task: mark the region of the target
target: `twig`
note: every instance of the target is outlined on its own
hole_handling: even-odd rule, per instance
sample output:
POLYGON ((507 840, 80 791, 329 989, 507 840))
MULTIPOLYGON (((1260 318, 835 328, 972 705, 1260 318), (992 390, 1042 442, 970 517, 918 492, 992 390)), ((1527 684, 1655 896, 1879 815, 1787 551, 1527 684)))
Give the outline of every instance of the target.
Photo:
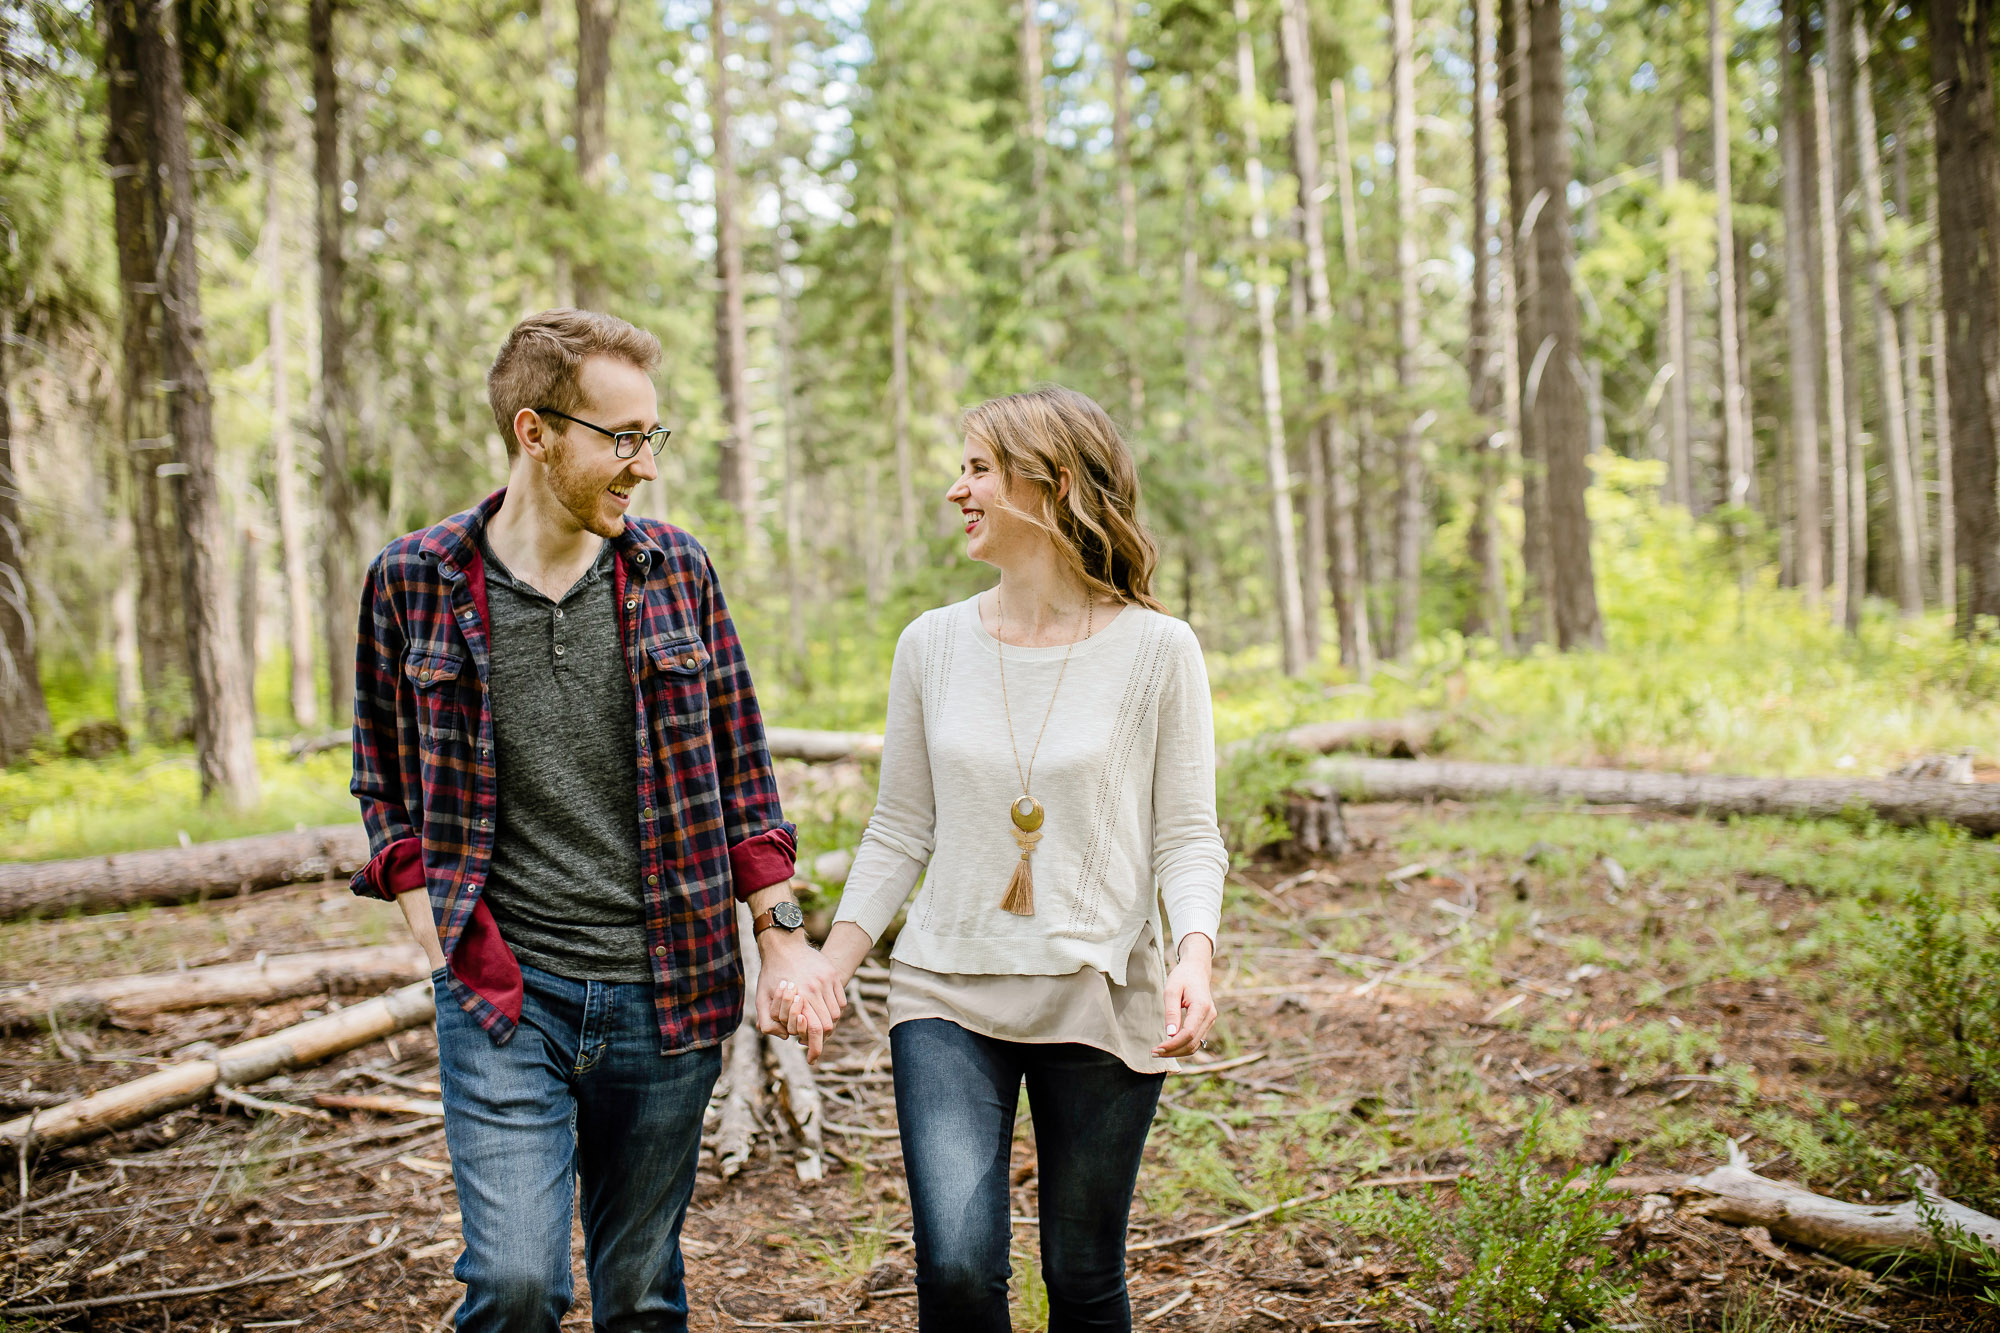
POLYGON ((112 1182, 108 1180, 86 1184, 79 1184, 74 1181, 63 1190, 31 1200, 0 1214, 0 1221, 8 1221, 70 1199, 99 1192, 110 1187, 112 1182))
POLYGON ((57 1018, 57 1007, 53 1002, 47 1011, 47 1015, 52 1041, 60 1055, 72 1062, 82 1062, 83 1056, 64 1039, 57 1018))
POLYGON ((281 1116, 295 1116, 327 1121, 333 1119, 326 1111, 303 1107, 287 1102, 268 1100, 251 1095, 229 1086, 218 1084, 213 1091, 216 1099, 221 1102, 242 1107, 247 1110, 267 1112, 281 1116))
POLYGON ((742 1319, 727 1311, 718 1297, 715 1301, 716 1311, 740 1327, 753 1328, 864 1326, 875 1322, 867 1319, 821 1320, 814 1319, 799 1321, 758 1321, 742 1319))
POLYGON ((1190 1283, 1176 1296, 1143 1316, 1142 1321, 1148 1323, 1154 1322, 1189 1301, 1193 1298, 1193 1287, 1190 1283))
MULTIPOLYGON (((1218 1074, 1226 1070, 1242 1067, 1266 1059, 1267 1052, 1260 1051, 1232 1058, 1208 1063, 1195 1062, 1191 1060, 1183 1065, 1178 1072, 1184 1075, 1201 1075, 1218 1074)), ((1272 1066, 1273 1069, 1283 1066, 1272 1066)))
POLYGON ((1381 1177, 1350 1182, 1339 1190, 1327 1189, 1289 1199, 1191 1233, 1126 1246, 1128 1253, 1170 1247, 1223 1234, 1261 1220, 1285 1209, 1324 1201, 1345 1190, 1383 1188, 1407 1185, 1453 1183, 1460 1178, 1458 1172, 1394 1177, 1381 1177))
POLYGON ((1774 1282, 1771 1286, 1773 1290, 1786 1297, 1800 1301, 1840 1318, 1872 1328, 1887 1330, 1891 1325, 1822 1301, 1774 1282))
POLYGON ((1418 957, 1380 974, 1358 985, 1349 992, 1350 997, 1362 997, 1379 985, 1402 976, 1450 950, 1484 937, 1491 932, 1484 932, 1478 936, 1455 938, 1437 946, 1418 957))
POLYGON ((284 1272, 260 1274, 213 1284, 105 1296, 73 1301, 12 1309, 7 1313, 17 1316, 46 1316, 148 1301, 172 1300, 218 1293, 319 1275, 352 1266, 383 1254, 393 1247, 399 1239, 401 1228, 397 1226, 383 1242, 372 1248, 341 1259, 284 1272))
POLYGON ((823 1120, 820 1126, 827 1132, 842 1136, 881 1139, 900 1139, 900 1129, 880 1129, 842 1124, 823 1120))

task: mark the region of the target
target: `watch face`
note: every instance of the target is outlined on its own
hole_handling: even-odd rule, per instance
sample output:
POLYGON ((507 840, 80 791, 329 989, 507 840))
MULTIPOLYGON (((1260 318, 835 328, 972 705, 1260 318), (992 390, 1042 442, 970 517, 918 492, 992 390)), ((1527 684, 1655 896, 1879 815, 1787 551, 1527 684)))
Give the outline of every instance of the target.
POLYGON ((803 924, 803 913, 798 903, 791 901, 782 901, 773 906, 773 924, 787 930, 798 930, 803 924))

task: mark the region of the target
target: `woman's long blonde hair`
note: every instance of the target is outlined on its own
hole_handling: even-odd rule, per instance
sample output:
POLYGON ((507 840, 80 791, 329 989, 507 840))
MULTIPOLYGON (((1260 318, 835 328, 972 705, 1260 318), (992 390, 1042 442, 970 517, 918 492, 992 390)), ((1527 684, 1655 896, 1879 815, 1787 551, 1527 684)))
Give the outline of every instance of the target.
POLYGON ((1156 543, 1137 519, 1138 483, 1131 453, 1103 408, 1085 395, 1058 385, 1048 384, 990 400, 968 410, 961 421, 965 435, 989 447, 1008 487, 1024 482, 1028 492, 1016 495, 1009 509, 1042 529, 1090 589, 1164 613, 1165 609, 1149 588, 1158 558, 1156 543), (1061 473, 1070 475, 1069 492, 1058 501, 1061 473))

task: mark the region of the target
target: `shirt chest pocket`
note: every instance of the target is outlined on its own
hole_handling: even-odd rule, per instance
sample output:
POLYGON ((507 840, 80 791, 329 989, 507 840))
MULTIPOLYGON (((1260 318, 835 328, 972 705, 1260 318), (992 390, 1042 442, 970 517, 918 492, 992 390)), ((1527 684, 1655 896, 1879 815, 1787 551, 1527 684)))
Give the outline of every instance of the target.
POLYGON ((681 635, 655 635, 641 643, 645 692, 649 711, 656 726, 679 733, 704 732, 710 723, 706 676, 710 658, 706 645, 697 637, 681 635))
POLYGON ((414 649, 405 656, 403 671, 412 696, 419 735, 424 749, 431 752, 454 751, 467 745, 467 715, 463 697, 465 668, 464 658, 457 653, 414 649))

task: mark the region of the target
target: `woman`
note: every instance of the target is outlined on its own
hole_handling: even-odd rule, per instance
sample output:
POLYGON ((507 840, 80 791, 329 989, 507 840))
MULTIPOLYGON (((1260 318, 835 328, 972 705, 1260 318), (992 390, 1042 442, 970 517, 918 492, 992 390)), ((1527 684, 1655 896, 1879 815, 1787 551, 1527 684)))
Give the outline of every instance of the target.
POLYGON ((878 803, 853 865, 824 953, 849 977, 923 877, 893 951, 889 1004, 896 1098, 913 1205, 920 1329, 970 1333, 1008 1329, 1009 1155, 1019 1088, 1025 1079, 1037 1144, 1041 1258, 1053 1329, 1130 1329, 1123 1242, 1142 1151, 1165 1073, 1202 1044, 1215 1019, 1209 976, 1227 863, 1216 821, 1211 710, 1203 659, 1189 626, 1167 615, 1148 590, 1157 552, 1136 518, 1137 484, 1131 457, 1106 414, 1088 397, 1053 385, 987 402, 966 414, 963 471, 945 497, 964 513, 968 555, 999 568, 997 588, 922 616, 903 632, 895 655, 878 803), (1172 972, 1163 959, 1160 903, 1175 934, 1172 972))

